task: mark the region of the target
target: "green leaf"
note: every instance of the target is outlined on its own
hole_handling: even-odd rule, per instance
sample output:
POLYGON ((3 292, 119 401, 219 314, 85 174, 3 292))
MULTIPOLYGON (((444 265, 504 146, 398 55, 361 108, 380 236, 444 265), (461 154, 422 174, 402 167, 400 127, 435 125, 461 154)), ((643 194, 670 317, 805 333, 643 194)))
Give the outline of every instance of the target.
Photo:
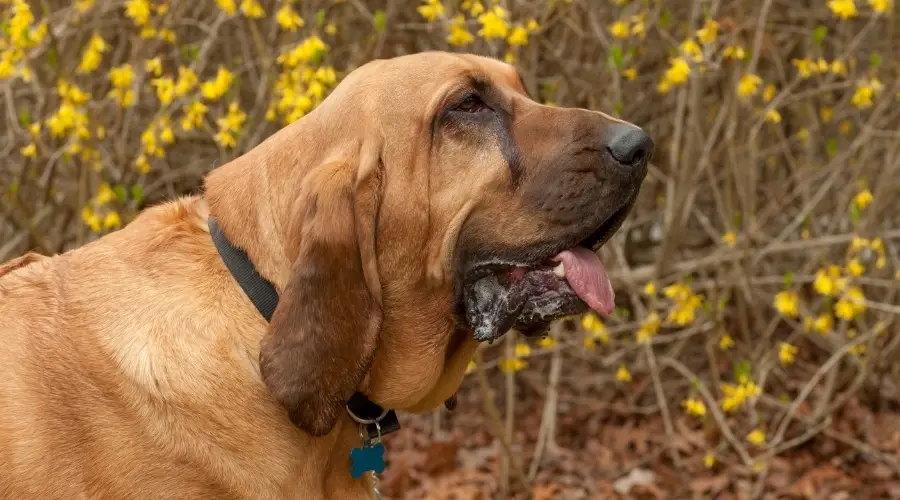
POLYGON ((25 126, 31 125, 32 121, 30 113, 27 109, 21 109, 18 115, 19 122, 25 126))
POLYGON ((733 216, 733 223, 736 227, 740 229, 742 226, 742 214, 740 213, 735 213, 733 216))
POLYGON ((7 36, 9 35, 9 29, 10 23, 9 21, 4 19, 0 24, 0 34, 7 36))
POLYGON ((817 44, 821 43, 823 39, 827 36, 828 32, 828 28, 824 25, 820 25, 815 28, 813 35, 813 42, 817 44))
POLYGON ((737 363, 734 367, 734 375, 736 380, 740 382, 741 380, 745 378, 749 379, 751 374, 751 365, 749 361, 742 361, 737 363))
POLYGON ((195 45, 186 45, 181 47, 181 53, 182 57, 188 61, 196 61, 199 55, 199 47, 195 45))
POLYGON ((14 196, 18 194, 19 190, 19 183, 15 181, 11 182, 8 189, 10 194, 14 195, 14 196))
POLYGON ((126 189, 124 185, 117 185, 113 187, 113 191, 117 198, 120 203, 124 203, 127 199, 127 193, 126 189))
POLYGON ((143 185, 139 184, 131 185, 131 197, 138 205, 142 202, 144 194, 144 189, 143 185))
POLYGON ((616 45, 611 48, 610 60, 615 68, 621 70, 623 66, 624 62, 624 58, 622 50, 620 46, 616 45))
POLYGON ((324 9, 320 9, 317 13, 316 18, 316 22, 318 27, 324 26, 326 21, 326 17, 325 19, 326 14, 324 9))
POLYGON ((870 57, 870 61, 871 69, 875 69, 880 65, 882 61, 882 57, 877 53, 873 53, 870 57))
POLYGON ((854 225, 858 224, 861 219, 861 213, 858 206, 855 202, 851 202, 850 207, 850 218, 854 225))
POLYGON ((658 22, 658 24, 661 28, 666 29, 670 26, 672 17, 671 11, 667 8, 661 12, 658 22))
POLYGON ((56 68, 58 64, 58 53, 54 47, 49 47, 46 54, 47 64, 52 68, 56 68))
POLYGON ((386 18, 385 11, 381 10, 376 10, 374 17, 374 24, 376 32, 380 33, 384 30, 385 26, 386 18))
POLYGON ((788 288, 792 287, 793 283, 794 275, 792 271, 787 271, 784 275, 784 283, 786 288, 788 288))
POLYGON ((826 148, 826 152, 829 157, 830 158, 834 157, 837 151, 837 139, 833 138, 827 142, 826 148))
POLYGON ((614 109, 613 109, 615 117, 621 117, 623 112, 623 105, 621 102, 616 102, 614 105, 614 109))

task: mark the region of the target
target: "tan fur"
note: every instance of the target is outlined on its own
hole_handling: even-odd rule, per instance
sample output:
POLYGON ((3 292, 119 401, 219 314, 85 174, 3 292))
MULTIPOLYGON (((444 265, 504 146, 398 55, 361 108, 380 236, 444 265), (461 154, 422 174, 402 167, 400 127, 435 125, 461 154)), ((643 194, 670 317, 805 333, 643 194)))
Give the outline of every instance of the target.
MULTIPOLYGON (((0 499, 351 499, 372 497, 369 481, 350 478, 349 449, 359 444, 358 430, 343 410, 343 398, 358 388, 381 405, 401 411, 429 411, 454 395, 477 344, 456 322, 453 306, 453 252, 466 220, 503 244, 547 228, 547 220, 537 215, 515 218, 526 209, 508 189, 511 174, 498 146, 489 140, 448 142, 439 155, 430 153, 431 122, 448 90, 472 72, 489 77, 526 116, 551 124, 587 118, 589 111, 546 108, 526 98, 514 68, 489 58, 426 53, 370 63, 350 74, 314 112, 279 131, 250 152, 209 173, 203 196, 191 196, 149 208, 124 228, 88 245, 51 258, 29 254, 0 267, 0 499), (262 275, 274 283, 283 299, 269 326, 226 270, 210 239, 206 221, 212 213, 232 242, 246 251, 262 275), (491 226, 476 217, 491 208, 510 215, 491 226)), ((567 139, 540 143, 549 151, 567 139)))

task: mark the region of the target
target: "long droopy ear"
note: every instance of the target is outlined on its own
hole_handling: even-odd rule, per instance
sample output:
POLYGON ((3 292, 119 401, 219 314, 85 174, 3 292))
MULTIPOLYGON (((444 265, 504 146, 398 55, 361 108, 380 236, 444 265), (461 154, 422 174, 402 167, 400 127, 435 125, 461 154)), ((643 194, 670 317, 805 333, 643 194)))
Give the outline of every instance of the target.
POLYGON ((363 158, 358 169, 343 163, 323 164, 307 174, 292 213, 288 240, 293 242, 289 251, 296 251, 291 277, 283 292, 261 345, 260 367, 263 380, 274 397, 287 411, 291 421, 302 430, 314 436, 323 436, 331 431, 349 399, 364 379, 372 362, 382 319, 382 300, 375 246, 376 223, 381 194, 380 160, 363 158))

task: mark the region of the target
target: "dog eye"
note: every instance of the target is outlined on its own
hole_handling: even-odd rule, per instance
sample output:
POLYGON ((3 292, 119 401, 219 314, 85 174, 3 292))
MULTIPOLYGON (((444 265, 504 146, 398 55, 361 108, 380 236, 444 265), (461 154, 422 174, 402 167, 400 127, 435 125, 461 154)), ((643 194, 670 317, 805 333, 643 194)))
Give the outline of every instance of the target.
POLYGON ((477 95, 470 95, 454 108, 457 111, 468 113, 478 113, 491 110, 477 95))

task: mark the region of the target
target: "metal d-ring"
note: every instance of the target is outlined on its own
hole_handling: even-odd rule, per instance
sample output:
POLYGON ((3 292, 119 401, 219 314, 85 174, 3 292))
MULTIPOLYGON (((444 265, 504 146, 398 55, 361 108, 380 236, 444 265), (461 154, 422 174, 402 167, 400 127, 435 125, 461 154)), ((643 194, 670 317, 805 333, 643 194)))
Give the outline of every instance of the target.
POLYGON ((364 419, 354 414, 352 410, 348 407, 346 407, 348 413, 353 420, 360 424, 365 425, 376 424, 380 421, 389 413, 389 409, 384 409, 381 415, 374 419, 364 419))

